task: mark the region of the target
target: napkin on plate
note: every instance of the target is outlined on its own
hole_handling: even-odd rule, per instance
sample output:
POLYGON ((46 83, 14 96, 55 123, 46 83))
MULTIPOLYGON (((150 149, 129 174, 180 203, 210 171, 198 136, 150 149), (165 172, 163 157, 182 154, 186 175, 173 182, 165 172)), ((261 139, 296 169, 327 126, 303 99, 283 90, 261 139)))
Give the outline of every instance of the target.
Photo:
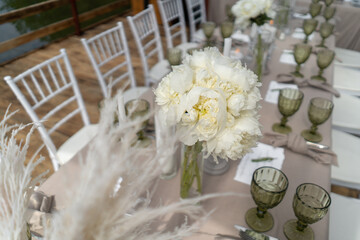
POLYGON ((293 13, 293 17, 295 18, 302 19, 310 19, 311 17, 312 16, 308 13, 305 14, 301 13, 295 13, 297 12, 293 13))
POLYGON ((271 146, 263 143, 258 143, 258 146, 252 149, 254 151, 245 155, 240 162, 238 166, 234 180, 245 183, 250 185, 251 183, 252 175, 255 170, 260 167, 266 166, 270 166, 279 169, 281 169, 283 162, 285 158, 284 152, 284 148, 276 147, 271 146), (262 158, 269 158, 268 157, 275 158, 270 161, 265 161, 255 162, 251 161, 262 158))
POLYGON ((316 80, 299 78, 289 74, 279 74, 277 77, 277 81, 281 83, 294 83, 299 87, 313 87, 318 88, 322 90, 327 91, 333 94, 337 97, 340 97, 340 93, 329 84, 328 83, 316 80))
MULTIPOLYGON (((293 31, 292 37, 296 39, 305 39, 306 35, 304 33, 302 28, 295 28, 294 33, 293 31)), ((308 40, 312 41, 311 40, 313 39, 314 35, 314 34, 313 32, 310 36, 309 34, 308 40)))
POLYGON ((293 51, 291 50, 287 50, 285 49, 281 55, 279 61, 282 63, 292 65, 297 65, 297 63, 296 63, 294 58, 293 51))
POLYGON ((244 34, 241 33, 241 31, 238 31, 234 32, 231 36, 232 39, 243 42, 248 43, 250 42, 250 39, 248 35, 244 34))
POLYGON ((268 88, 265 98, 265 101, 268 102, 275 104, 279 103, 278 102, 279 91, 280 89, 289 88, 298 89, 298 86, 294 84, 292 84, 280 83, 275 81, 271 81, 268 88))
POLYGON ((290 133, 287 135, 277 133, 271 132, 263 134, 262 142, 269 144, 276 147, 284 146, 293 151, 305 155, 307 155, 314 159, 316 162, 324 164, 330 164, 338 166, 337 156, 334 152, 329 149, 323 149, 311 147, 311 148, 307 145, 305 139, 301 135, 294 133, 290 133))

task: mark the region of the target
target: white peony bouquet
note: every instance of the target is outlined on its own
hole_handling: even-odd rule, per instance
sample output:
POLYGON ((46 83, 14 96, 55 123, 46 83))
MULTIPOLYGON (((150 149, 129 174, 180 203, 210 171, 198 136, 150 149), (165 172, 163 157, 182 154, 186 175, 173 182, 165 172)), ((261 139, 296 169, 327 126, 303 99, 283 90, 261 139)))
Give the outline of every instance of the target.
POLYGON ((273 0, 240 0, 234 4, 232 8, 232 12, 236 19, 235 23, 239 25, 239 26, 243 28, 247 27, 251 23, 255 23, 259 26, 263 25, 266 22, 275 16, 275 12, 273 11, 272 6, 273 0))
POLYGON ((259 101, 261 97, 258 87, 262 85, 257 80, 257 76, 238 61, 229 58, 222 55, 217 48, 207 48, 202 51, 195 51, 192 56, 186 55, 182 65, 172 67, 173 71, 164 77, 155 91, 156 102, 160 107, 160 112, 163 121, 170 125, 175 124, 181 142, 188 146, 192 146, 198 143, 202 143, 202 148, 208 155, 212 154, 214 158, 218 157, 235 160, 240 158, 254 147, 261 134, 258 118, 259 101))

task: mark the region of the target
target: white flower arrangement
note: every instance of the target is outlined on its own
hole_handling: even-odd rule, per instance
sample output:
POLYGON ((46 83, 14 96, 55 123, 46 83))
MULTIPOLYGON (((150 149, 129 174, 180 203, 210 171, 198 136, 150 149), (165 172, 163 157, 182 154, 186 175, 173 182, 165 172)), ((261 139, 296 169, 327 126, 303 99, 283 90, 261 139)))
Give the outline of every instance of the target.
POLYGON ((236 17, 235 23, 239 25, 239 26, 243 28, 247 27, 251 23, 255 23, 259 26, 263 25, 267 21, 274 17, 275 13, 272 8, 273 0, 240 0, 233 5, 232 10, 233 15, 236 17))
POLYGON ((258 112, 259 106, 258 102, 261 98, 259 88, 262 84, 257 81, 257 76, 238 61, 229 58, 222 55, 217 48, 206 48, 205 50, 193 52, 192 56, 186 55, 182 65, 172 67, 173 71, 164 77, 154 92, 156 96, 156 102, 160 107, 160 112, 164 122, 168 124, 176 124, 177 130, 181 142, 188 146, 192 146, 197 142, 203 142, 202 148, 208 155, 212 154, 214 158, 218 157, 235 160, 240 158, 254 147, 261 135, 258 112))

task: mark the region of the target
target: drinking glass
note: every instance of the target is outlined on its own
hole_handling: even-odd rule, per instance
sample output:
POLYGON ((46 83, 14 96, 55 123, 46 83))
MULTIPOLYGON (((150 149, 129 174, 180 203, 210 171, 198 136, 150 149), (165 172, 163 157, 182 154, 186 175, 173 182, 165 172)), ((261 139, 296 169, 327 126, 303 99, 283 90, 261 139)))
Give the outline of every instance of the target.
POLYGON ((325 44, 325 40, 333 33, 334 25, 330 23, 326 22, 325 22, 320 25, 320 34, 322 38, 322 39, 321 43, 316 47, 322 47, 327 48, 327 46, 325 44))
POLYGON ((287 125, 286 124, 288 120, 287 118, 293 115, 298 110, 301 105, 304 96, 303 92, 297 89, 296 89, 284 88, 286 89, 281 89, 279 94, 278 101, 278 107, 280 112, 283 116, 280 123, 276 123, 272 126, 272 130, 275 132, 280 132, 278 133, 286 134, 292 131, 291 127, 287 125))
MULTIPOLYGON (((150 109, 150 105, 149 102, 143 99, 134 99, 127 102, 126 101, 125 108, 125 112, 129 119, 133 121, 140 119, 144 117, 149 114, 150 109)), ((151 143, 151 139, 144 134, 144 130, 148 124, 148 120, 144 120, 146 121, 143 121, 141 126, 140 131, 137 132, 137 140, 136 145, 141 147, 145 147, 150 145, 151 143)))
POLYGON ((210 46, 210 40, 212 36, 216 26, 217 25, 213 22, 205 22, 203 23, 202 24, 202 28, 205 36, 207 40, 206 45, 209 46, 210 46))
POLYGON ((291 74, 297 77, 299 77, 303 78, 304 76, 300 71, 301 64, 305 63, 309 57, 311 53, 312 49, 312 46, 306 44, 300 43, 301 44, 296 44, 294 48, 294 52, 293 52, 295 60, 297 64, 295 72, 292 72, 291 74))
POLYGON ((325 19, 327 23, 331 18, 333 18, 334 15, 336 11, 336 7, 326 7, 323 13, 323 16, 325 19))
POLYGON ((312 3, 310 4, 310 8, 309 12, 312 17, 313 18, 314 18, 320 14, 322 7, 323 6, 319 3, 312 3))
POLYGON ((328 7, 335 1, 333 0, 326 0, 324 1, 326 6, 327 7, 328 7))
POLYGON ((223 39, 230 37, 232 35, 234 27, 234 23, 229 21, 225 21, 223 22, 222 22, 220 27, 221 31, 221 32, 223 39))
POLYGON ((330 65, 333 60, 335 56, 335 52, 331 50, 327 49, 321 49, 317 54, 317 64, 319 68, 319 72, 318 75, 312 76, 311 79, 313 79, 326 82, 326 78, 322 76, 324 69, 325 69, 330 65))
POLYGON ((232 23, 235 19, 235 17, 232 12, 232 6, 234 5, 230 4, 226 4, 225 8, 225 12, 227 16, 229 22, 230 20, 232 23))
POLYGON ((261 167, 254 171, 250 188, 252 197, 255 202, 257 207, 249 209, 246 213, 245 218, 246 222, 250 228, 258 232, 264 232, 268 231, 273 227, 274 221, 272 215, 266 210, 273 208, 279 204, 282 200, 285 195, 286 191, 288 187, 288 180, 285 174, 281 171, 275 168, 269 167, 261 167))
POLYGON ((332 112, 334 105, 330 100, 323 98, 317 97, 311 99, 308 109, 308 115, 309 119, 312 124, 311 128, 306 130, 303 130, 301 134, 304 138, 306 140, 317 143, 321 141, 322 140, 322 136, 321 134, 317 132, 317 126, 325 122, 330 116, 332 112))
POLYGON ((293 209, 298 220, 290 220, 286 222, 283 228, 284 233, 288 240, 314 240, 314 233, 312 229, 308 224, 312 224, 319 221, 327 214, 329 207, 331 203, 331 199, 329 193, 321 187, 315 184, 309 183, 305 183, 298 186, 295 193, 293 201, 293 209))
POLYGON ((167 59, 170 65, 173 66, 181 64, 182 58, 182 53, 181 49, 177 48, 168 48, 167 51, 167 59))
POLYGON ((315 31, 318 24, 318 21, 314 19, 306 19, 305 21, 304 19, 303 25, 303 29, 304 33, 306 36, 303 43, 307 43, 308 41, 308 37, 315 31))

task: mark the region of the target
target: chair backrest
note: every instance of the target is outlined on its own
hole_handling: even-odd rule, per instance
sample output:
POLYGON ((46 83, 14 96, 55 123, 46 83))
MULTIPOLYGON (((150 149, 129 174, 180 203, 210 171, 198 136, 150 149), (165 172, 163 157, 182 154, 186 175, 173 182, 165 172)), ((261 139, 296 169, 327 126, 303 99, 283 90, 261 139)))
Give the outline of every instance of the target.
POLYGON ((81 114, 84 125, 89 125, 90 123, 82 97, 65 49, 61 49, 60 54, 22 73, 14 78, 7 76, 4 79, 10 87, 31 118, 33 122, 37 124, 40 133, 49 152, 55 171, 59 168, 59 162, 56 155, 56 148, 50 136, 57 129, 77 114, 81 114), (52 126, 45 126, 45 123, 52 126), (56 113, 56 117, 52 116, 56 113), (65 107, 67 109, 65 114, 65 107))
POLYGON ((120 21, 117 26, 101 33, 87 40, 83 38, 81 40, 93 66, 101 87, 102 92, 105 98, 109 96, 113 87, 120 82, 129 79, 132 87, 136 87, 136 83, 132 66, 128 47, 123 25, 120 21))
POLYGON ((181 0, 157 0, 165 32, 167 44, 167 48, 173 48, 173 39, 179 36, 181 37, 181 43, 186 43, 187 42, 185 22, 184 15, 183 5, 181 0))
POLYGON ((149 4, 147 9, 144 10, 134 16, 128 16, 127 19, 130 25, 131 30, 134 36, 141 59, 144 71, 144 77, 148 87, 150 83, 149 72, 150 70, 148 60, 150 58, 157 54, 158 62, 164 60, 164 56, 157 22, 153 6, 152 4, 149 4))
POLYGON ((194 42, 194 35, 197 29, 196 26, 206 21, 206 13, 204 0, 186 0, 186 6, 189 20, 190 32, 190 41, 194 42))

